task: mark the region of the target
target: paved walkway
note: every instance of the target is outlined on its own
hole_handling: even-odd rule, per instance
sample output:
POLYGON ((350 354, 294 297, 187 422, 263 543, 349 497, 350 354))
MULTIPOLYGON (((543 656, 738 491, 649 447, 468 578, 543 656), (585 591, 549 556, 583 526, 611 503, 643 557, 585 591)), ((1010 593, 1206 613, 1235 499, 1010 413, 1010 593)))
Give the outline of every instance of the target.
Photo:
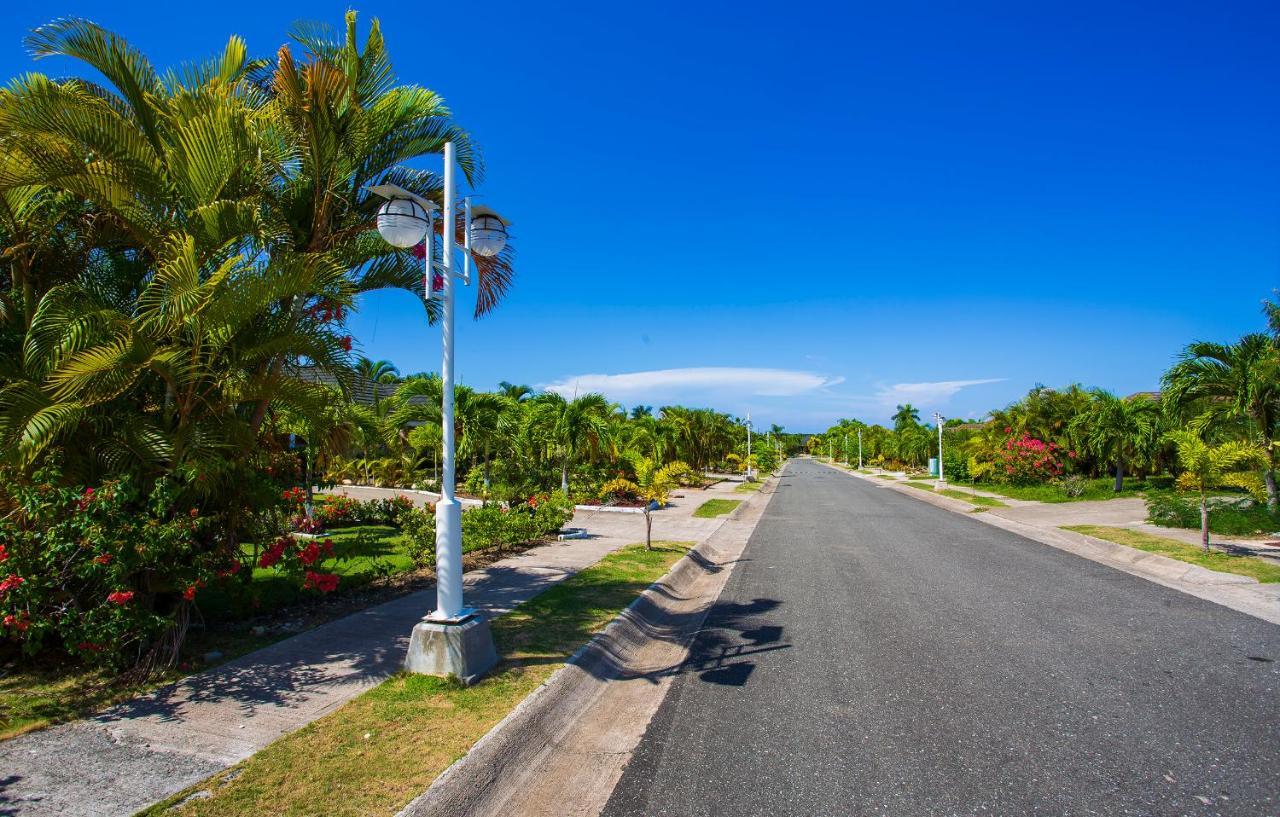
MULTIPOLYGON (((342 618, 195 675, 84 720, 24 735, 0 744, 0 815, 28 817, 115 817, 134 813, 246 758, 278 738, 330 712, 400 669, 412 626, 435 606, 433 588, 412 593, 342 618)), ((505 612, 626 544, 644 540, 644 517, 639 513, 578 512, 571 525, 586 529, 592 538, 550 543, 465 575, 467 602, 493 616, 505 612)), ((706 491, 678 490, 669 507, 654 515, 654 538, 702 542, 723 524, 724 519, 695 519, 691 513, 709 497, 736 497, 733 483, 721 483, 706 491)))

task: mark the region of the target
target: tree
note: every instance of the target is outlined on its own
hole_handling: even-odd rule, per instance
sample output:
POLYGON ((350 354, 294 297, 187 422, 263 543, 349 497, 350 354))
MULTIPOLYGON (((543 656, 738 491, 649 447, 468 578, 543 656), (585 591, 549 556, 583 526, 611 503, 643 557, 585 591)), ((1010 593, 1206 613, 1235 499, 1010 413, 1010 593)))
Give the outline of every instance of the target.
POLYGON ((1264 452, 1255 444, 1236 441, 1224 443, 1214 446, 1208 444, 1197 434, 1188 430, 1169 432, 1168 437, 1176 446, 1178 458, 1184 468, 1193 475, 1200 495, 1202 545, 1206 553, 1210 547, 1208 491, 1220 481, 1224 474, 1244 466, 1257 464, 1267 460, 1264 452))
POLYGON ((1122 492, 1126 464, 1134 462, 1140 455, 1149 450, 1158 437, 1160 413, 1158 404, 1146 397, 1122 399, 1104 390, 1098 389, 1093 391, 1089 408, 1073 420, 1070 427, 1095 455, 1104 461, 1113 463, 1115 470, 1114 492, 1122 492))
POLYGON ((891 418, 894 423, 894 430, 900 432, 905 428, 919 424, 919 409, 915 407, 912 404, 908 403, 904 405, 897 405, 895 414, 891 418))
POLYGON ((532 424, 542 438, 556 451, 561 463, 561 491, 569 495, 569 468, 584 453, 594 455, 599 452, 607 438, 612 406, 602 394, 590 393, 568 400, 558 393, 547 392, 534 399, 531 418, 532 424))
POLYGON ((1175 413, 1193 417, 1198 426, 1244 424, 1244 436, 1267 452, 1265 478, 1268 506, 1273 509, 1280 506, 1276 477, 1280 449, 1275 445, 1280 424, 1280 365, 1275 342, 1266 333, 1247 334, 1234 344, 1196 342, 1187 346, 1180 360, 1163 376, 1164 398, 1175 413))

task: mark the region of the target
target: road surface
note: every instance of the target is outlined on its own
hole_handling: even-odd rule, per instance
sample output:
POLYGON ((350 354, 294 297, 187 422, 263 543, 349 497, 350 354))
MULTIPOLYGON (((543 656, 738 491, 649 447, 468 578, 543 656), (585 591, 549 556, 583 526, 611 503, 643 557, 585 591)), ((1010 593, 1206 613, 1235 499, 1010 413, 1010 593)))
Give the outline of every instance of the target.
POLYGON ((691 653, 609 800, 605 815, 1208 815, 1278 815, 1280 804, 1280 628, 833 471, 813 461, 793 461, 691 653))

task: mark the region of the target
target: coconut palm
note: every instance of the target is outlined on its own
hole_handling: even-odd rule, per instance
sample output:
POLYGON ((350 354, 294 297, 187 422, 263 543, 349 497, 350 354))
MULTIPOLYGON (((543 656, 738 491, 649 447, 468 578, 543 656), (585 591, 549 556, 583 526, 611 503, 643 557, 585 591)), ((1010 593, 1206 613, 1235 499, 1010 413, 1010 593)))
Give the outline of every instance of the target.
POLYGON ((1179 430, 1166 435, 1176 446, 1178 458, 1183 468, 1193 475, 1200 496, 1202 545, 1205 551, 1210 549, 1208 491, 1217 484, 1226 473, 1245 466, 1258 464, 1266 460, 1266 455, 1256 444, 1236 441, 1213 445, 1208 444, 1195 432, 1188 430, 1179 430))
POLYGON ((1196 342, 1187 346, 1178 362, 1163 377, 1164 398, 1174 413, 1194 420, 1198 428, 1215 423, 1220 429, 1235 424, 1244 425, 1242 431, 1250 441, 1262 447, 1267 453, 1265 477, 1268 506, 1275 509, 1280 503, 1277 491, 1276 470, 1280 453, 1276 445, 1280 424, 1280 359, 1273 339, 1265 333, 1247 334, 1234 344, 1196 342))
POLYGON ((1149 452, 1159 436, 1160 409, 1157 403, 1145 397, 1122 399, 1107 391, 1094 389, 1092 400, 1087 411, 1077 416, 1070 425, 1070 430, 1099 459, 1113 464, 1115 471, 1114 492, 1122 492, 1126 466, 1149 452))

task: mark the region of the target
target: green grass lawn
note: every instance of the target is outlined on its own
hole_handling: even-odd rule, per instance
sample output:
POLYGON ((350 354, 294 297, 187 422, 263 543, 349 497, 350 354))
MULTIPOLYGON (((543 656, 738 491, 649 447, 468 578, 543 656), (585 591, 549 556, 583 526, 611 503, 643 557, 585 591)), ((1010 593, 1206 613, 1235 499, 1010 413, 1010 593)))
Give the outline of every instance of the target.
POLYGON ((1104 500, 1127 497, 1140 497, 1149 488, 1145 482, 1135 479, 1125 479, 1123 492, 1118 493, 1114 492, 1114 479, 1108 477, 1088 480, 1084 493, 1078 497, 1068 497, 1058 486, 1050 484, 1025 486, 1016 486, 993 483, 981 483, 977 487, 982 490, 1016 499, 1055 503, 1079 501, 1104 500))
POLYGON ((896 476, 888 474, 875 474, 875 476, 882 479, 891 480, 896 480, 897 478, 896 476))
MULTIPOLYGON (((36 664, 4 667, 0 676, 0 740, 82 716, 186 675, 187 671, 175 671, 156 676, 143 685, 123 685, 115 674, 69 662, 47 659, 36 664)), ((216 649, 225 661, 293 634, 289 632, 255 636, 246 627, 218 626, 288 607, 316 594, 302 589, 276 569, 254 569, 252 587, 234 581, 205 588, 196 599, 202 620, 214 626, 211 630, 192 629, 183 652, 196 657, 216 649)), ((326 536, 334 540, 337 558, 322 562, 319 569, 342 576, 339 593, 365 586, 376 578, 413 570, 412 560, 406 555, 404 539, 396 528, 372 525, 340 529, 326 536)))
POLYGON ((1064 526, 1063 529, 1080 533, 1149 552, 1158 553, 1185 562, 1202 566, 1212 570, 1251 577, 1262 583, 1280 582, 1280 565, 1268 560, 1256 557, 1231 555, 1215 550, 1206 553, 1201 547, 1168 538, 1123 528, 1104 526, 1081 525, 1077 526, 1064 526))
POLYGON ((693 516, 699 518, 714 518, 728 513, 732 511, 741 504, 741 500, 719 499, 709 499, 703 503, 693 512, 693 516))
POLYGON ((201 817, 323 814, 334 817, 393 813, 429 786, 433 780, 567 660, 585 642, 688 551, 688 543, 659 542, 651 553, 636 544, 615 552, 491 623, 501 660, 492 673, 471 688, 433 677, 399 674, 328 715, 279 740, 242 763, 142 813, 154 816, 172 814, 171 806, 200 790, 210 796, 191 800, 175 813, 201 817))
POLYGON ((746 493, 757 491, 763 486, 764 482, 761 480, 755 480, 757 481, 743 482, 735 487, 735 492, 746 493))
POLYGON ((1006 503, 994 498, 975 494, 965 491, 952 488, 937 489, 933 483, 929 483, 917 481, 907 481, 910 486, 952 498, 962 500, 981 507, 1008 507, 1006 503))

